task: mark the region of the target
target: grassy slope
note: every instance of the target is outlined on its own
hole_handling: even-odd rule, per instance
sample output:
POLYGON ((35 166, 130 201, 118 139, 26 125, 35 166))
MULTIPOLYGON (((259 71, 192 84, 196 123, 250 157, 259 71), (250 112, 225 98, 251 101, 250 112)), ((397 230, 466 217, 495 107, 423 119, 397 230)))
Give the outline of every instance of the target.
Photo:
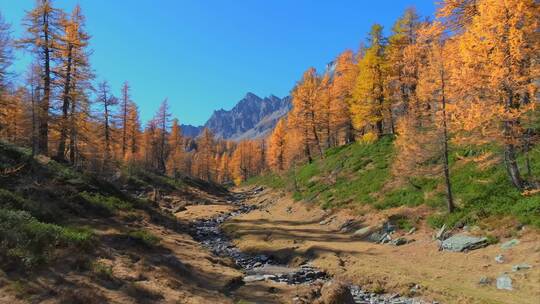
MULTIPOLYGON (((24 269, 30 271, 46 264, 50 261, 61 258, 63 254, 71 254, 75 252, 89 252, 95 247, 97 240, 90 224, 95 220, 103 222, 115 218, 125 222, 137 218, 152 208, 147 200, 135 198, 123 193, 114 185, 87 174, 82 173, 49 159, 33 159, 28 150, 0 142, 0 172, 24 164, 18 171, 0 176, 0 269, 7 271, 24 269)), ((132 181, 128 179, 126 186, 132 185, 132 181)), ((173 182, 167 180, 171 187, 175 186, 173 182)), ((139 231, 137 236, 142 235, 139 231)))
MULTIPOLYGON (((504 167, 497 159, 491 148, 481 151, 465 150, 452 152, 451 169, 453 188, 459 209, 454 213, 449 215, 444 211, 445 199, 441 178, 419 178, 411 180, 409 184, 395 183, 391 173, 391 166, 394 155, 392 137, 385 137, 373 144, 357 143, 328 150, 324 158, 303 166, 296 170, 292 169, 282 175, 268 174, 250 179, 247 184, 262 184, 277 188, 286 188, 294 193, 294 199, 310 201, 319 204, 324 208, 328 208, 361 204, 371 206, 376 209, 386 209, 403 205, 414 206, 424 204, 434 208, 429 221, 432 226, 439 226, 445 223, 452 225, 475 223, 481 222, 489 218, 511 217, 523 224, 530 224, 540 228, 540 195, 524 196, 509 183, 504 167), (492 165, 486 165, 471 161, 481 155, 491 155, 492 165)), ((534 176, 540 176, 540 147, 536 147, 531 154, 534 176)))

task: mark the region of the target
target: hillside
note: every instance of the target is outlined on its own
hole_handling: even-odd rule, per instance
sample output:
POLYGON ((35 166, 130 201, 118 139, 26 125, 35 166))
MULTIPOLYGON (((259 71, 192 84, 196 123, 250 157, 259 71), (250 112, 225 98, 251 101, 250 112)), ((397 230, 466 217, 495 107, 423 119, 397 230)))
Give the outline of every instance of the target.
POLYGON ((91 175, 82 173, 42 156, 32 158, 27 150, 0 141, 0 303, 143 303, 158 302, 169 303, 189 298, 189 303, 233 303, 226 294, 242 274, 222 259, 211 255, 189 235, 189 219, 183 220, 174 215, 192 205, 214 203, 216 208, 231 208, 233 197, 222 188, 199 180, 184 178, 176 180, 143 171, 125 172, 112 183, 91 175), (220 275, 220 281, 212 280, 214 275, 220 275))
MULTIPOLYGON (((444 191, 442 178, 429 176, 406 180, 399 180, 399 173, 392 173, 392 166, 395 161, 394 142, 392 137, 388 136, 374 143, 356 143, 327 150, 322 158, 316 159, 313 163, 290 169, 282 174, 267 174, 249 179, 248 184, 264 185, 292 192, 295 199, 310 202, 323 208, 351 208, 363 213, 375 212, 402 207, 428 207, 431 211, 427 221, 433 227, 440 227, 444 223, 451 227, 479 224, 490 226, 490 221, 494 220, 491 226, 502 229, 524 225, 540 228, 540 197, 539 193, 523 194, 508 182, 504 166, 493 149, 461 150, 455 151, 451 156, 451 175, 458 208, 455 212, 448 214, 445 209, 444 191), (501 225, 499 221, 505 218, 505 225, 501 225)), ((532 149, 531 160, 533 175, 540 174, 540 148, 532 149)), ((519 163, 524 164, 523 158, 519 163)))
POLYGON ((217 138, 227 139, 236 141, 246 139, 254 139, 266 137, 276 125, 278 120, 287 114, 291 107, 290 97, 286 97, 282 99, 272 95, 268 97, 262 98, 252 93, 247 93, 245 97, 238 102, 231 110, 217 109, 203 126, 180 125, 184 135, 191 137, 197 137, 204 128, 209 128, 217 138))

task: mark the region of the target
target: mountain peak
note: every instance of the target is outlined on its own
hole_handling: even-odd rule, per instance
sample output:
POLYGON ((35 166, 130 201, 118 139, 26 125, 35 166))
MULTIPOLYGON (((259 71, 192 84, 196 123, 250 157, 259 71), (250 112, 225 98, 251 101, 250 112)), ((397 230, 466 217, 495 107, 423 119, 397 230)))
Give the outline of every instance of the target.
POLYGON ((262 98, 249 91, 231 110, 225 110, 223 109, 215 110, 207 122, 202 127, 194 127, 186 126, 182 129, 187 131, 191 137, 197 137, 203 128, 208 128, 219 138, 235 140, 260 138, 264 137, 272 130, 279 119, 288 113, 291 107, 290 97, 286 97, 282 99, 274 95, 262 98))
POLYGON ((244 98, 245 99, 261 99, 260 97, 255 94, 251 92, 247 92, 244 98))

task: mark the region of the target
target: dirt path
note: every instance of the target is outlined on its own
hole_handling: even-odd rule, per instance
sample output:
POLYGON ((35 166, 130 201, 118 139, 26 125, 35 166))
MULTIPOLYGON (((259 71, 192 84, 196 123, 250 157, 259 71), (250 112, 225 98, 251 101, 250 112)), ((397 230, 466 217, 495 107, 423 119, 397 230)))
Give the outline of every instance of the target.
MULTIPOLYGON (((378 292, 396 292, 411 296, 420 296, 429 300, 436 300, 442 303, 512 303, 537 304, 540 298, 540 240, 538 232, 527 230, 517 232, 520 244, 508 250, 502 250, 499 244, 465 253, 438 252, 438 243, 432 239, 433 231, 422 225, 414 234, 408 235, 404 232, 396 232, 416 241, 399 247, 389 245, 377 244, 354 238, 351 233, 339 231, 344 223, 363 219, 362 226, 375 225, 383 218, 356 216, 346 211, 331 213, 309 205, 293 201, 286 195, 267 190, 249 199, 248 203, 259 205, 258 209, 246 214, 235 217, 226 223, 224 229, 234 240, 235 245, 244 252, 263 253, 292 266, 309 262, 335 276, 378 292), (497 290, 494 280, 506 271, 512 279, 514 291, 497 290), (532 265, 532 269, 512 272, 512 266, 521 263, 532 265), (504 256, 504 263, 497 263, 494 257, 500 254, 504 256), (478 284, 483 277, 489 282, 485 285, 478 284)), ((414 210, 402 210, 402 212, 417 212, 414 210)))

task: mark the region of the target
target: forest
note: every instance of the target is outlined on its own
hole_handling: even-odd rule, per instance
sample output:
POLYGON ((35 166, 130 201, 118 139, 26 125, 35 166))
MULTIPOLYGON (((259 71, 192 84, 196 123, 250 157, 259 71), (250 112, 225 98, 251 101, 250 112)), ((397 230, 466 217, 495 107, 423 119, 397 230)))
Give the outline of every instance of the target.
POLYGON ((310 67, 292 90, 293 111, 281 120, 267 140, 226 141, 215 137, 209 129, 197 138, 183 137, 178 120, 171 117, 167 98, 162 102, 154 117, 143 125, 140 119, 137 105, 130 95, 131 87, 127 81, 116 91, 105 81, 96 84, 90 61, 90 36, 85 29, 85 16, 77 5, 70 14, 55 8, 51 1, 41 1, 24 19, 25 37, 10 37, 10 25, 2 21, 0 29, 1 89, 0 136, 7 141, 31 148, 33 154, 44 154, 79 169, 110 177, 119 170, 141 168, 172 176, 186 175, 220 183, 239 183, 265 172, 283 172, 292 167, 324 156, 327 149, 355 142, 374 142, 385 136, 394 136, 396 153, 392 168, 398 178, 405 179, 428 175, 444 177, 448 211, 454 210, 448 157, 453 151, 494 147, 506 169, 509 182, 520 191, 538 192, 538 180, 532 173, 530 151, 536 148, 539 140, 538 79, 538 7, 535 1, 449 0, 441 3, 434 20, 428 21, 417 14, 414 8, 408 9, 394 24, 388 37, 384 37, 382 25, 374 24, 365 43, 358 51, 344 50, 323 73, 310 67), (35 56, 22 84, 11 83, 8 71, 14 52, 24 50, 35 56), (517 162, 522 154, 524 165, 517 162))

